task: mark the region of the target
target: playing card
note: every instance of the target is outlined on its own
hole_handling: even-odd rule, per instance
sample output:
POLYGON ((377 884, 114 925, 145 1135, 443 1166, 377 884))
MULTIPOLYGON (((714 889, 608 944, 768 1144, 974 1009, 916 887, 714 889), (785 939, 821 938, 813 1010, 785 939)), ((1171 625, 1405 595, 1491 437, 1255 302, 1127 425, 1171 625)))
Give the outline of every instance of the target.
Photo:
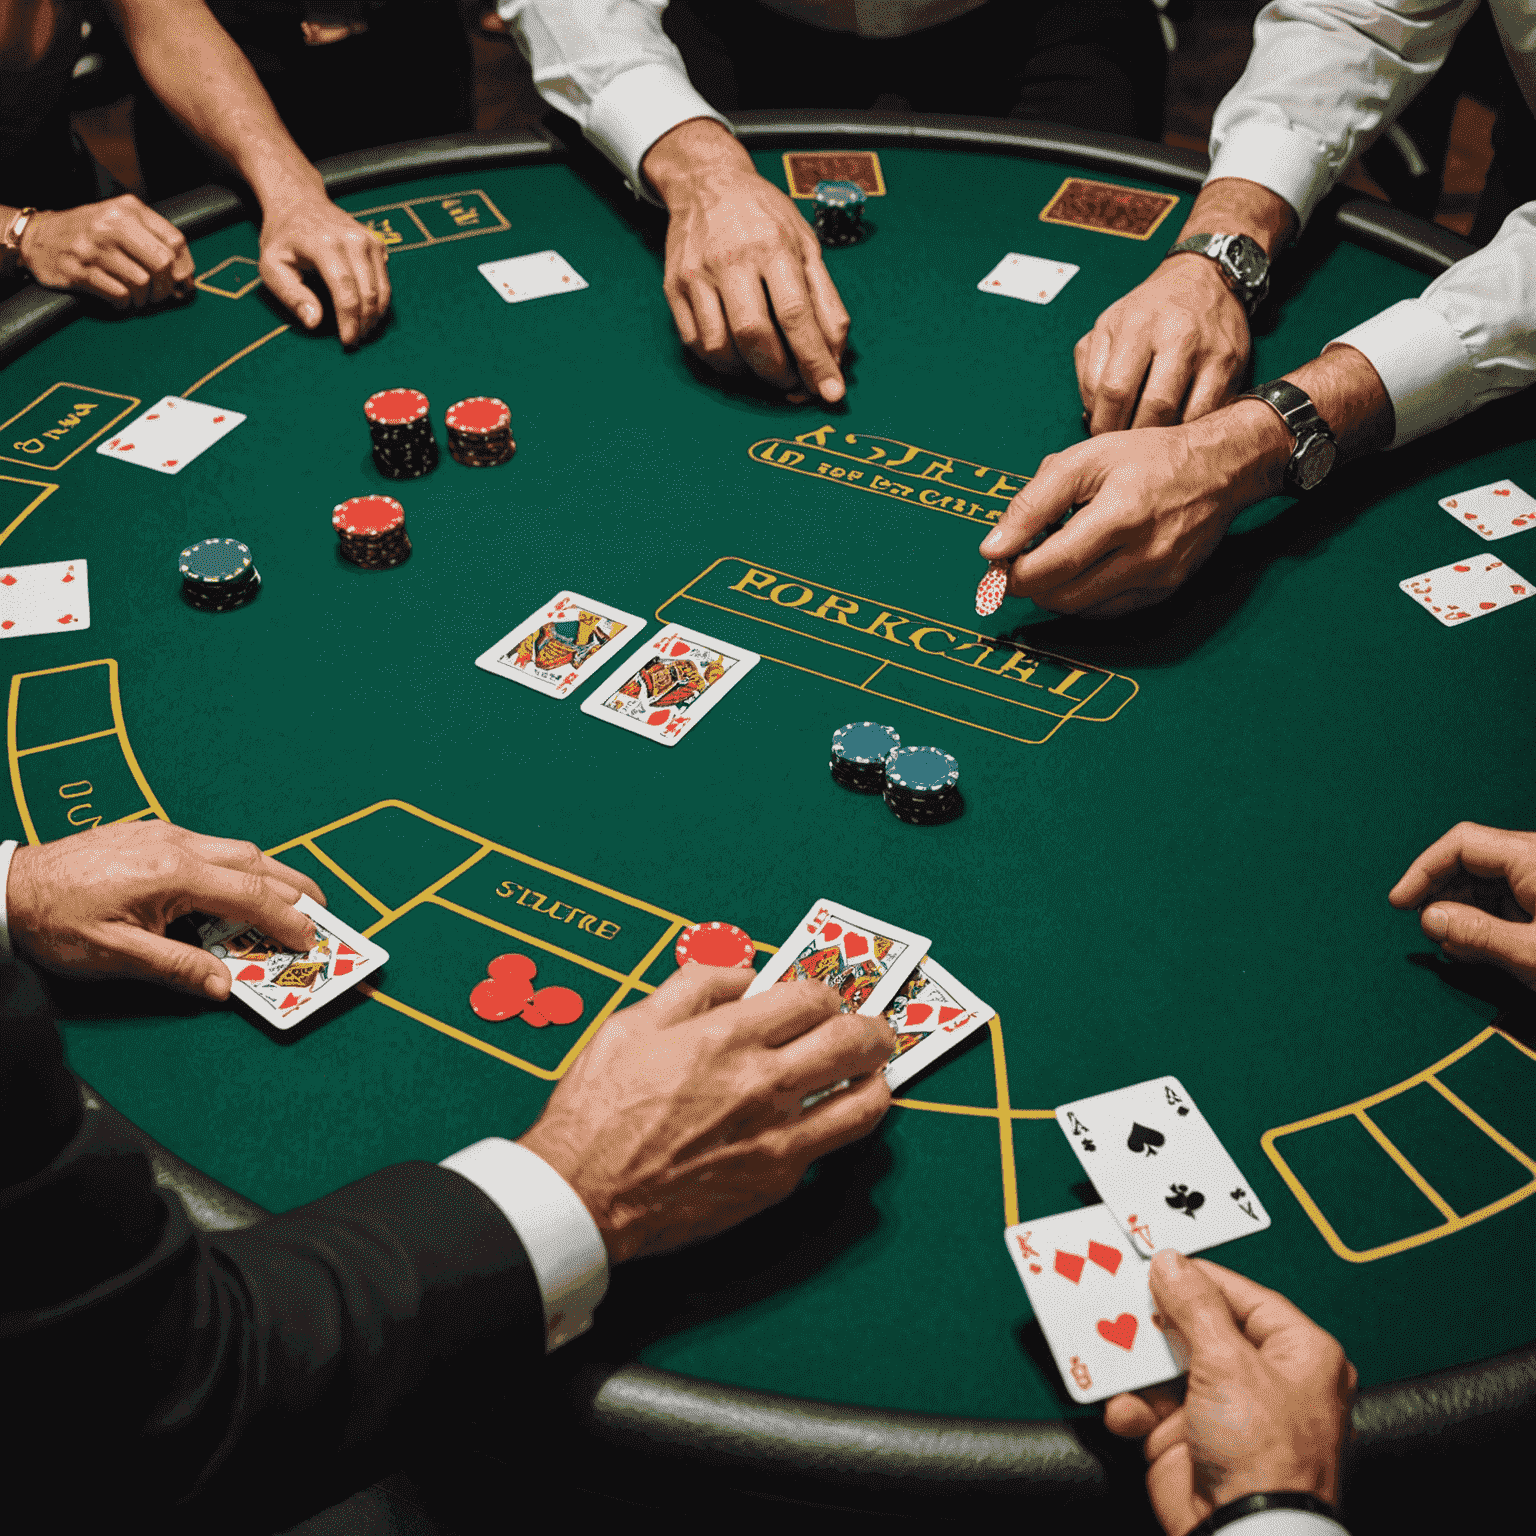
POLYGON ((556 251, 549 250, 480 264, 477 269, 509 304, 588 288, 588 284, 556 251))
POLYGON ((1268 1228, 1271 1220, 1219 1138, 1175 1077, 1153 1079, 1058 1107, 1054 1113, 1102 1200, 1144 1256, 1164 1247, 1188 1254, 1268 1228))
POLYGON ((1451 627, 1532 596, 1532 585, 1498 558, 1480 555, 1439 568, 1400 582, 1400 589, 1429 611, 1444 625, 1451 627))
POLYGON ((251 927, 222 919, 204 919, 196 927, 203 948, 225 962, 233 978, 232 994, 273 1027, 285 1030, 367 978, 390 958, 385 950, 351 928, 306 895, 301 895, 296 906, 316 923, 316 943, 305 955, 281 948, 251 927))
POLYGON ((99 446, 99 454, 174 475, 248 418, 243 413, 167 395, 99 446))
POLYGON ((1442 508, 1478 533, 1486 540, 1494 540, 1525 529, 1536 527, 1536 499, 1509 480, 1505 479, 1444 498, 1438 503, 1442 508))
POLYGON ((581 711, 667 746, 674 746, 742 680, 761 659, 757 654, 678 626, 669 626, 611 672, 582 702, 581 711))
POLYGON ((799 199, 812 199, 817 184, 823 181, 851 181, 861 189, 867 197, 884 195, 886 190, 878 155, 873 152, 839 150, 817 152, 789 151, 782 156, 790 196, 799 199))
POLYGON ((1008 253, 977 286, 981 291, 1009 296, 1042 305, 1050 303, 1080 268, 1070 263, 1050 261, 1017 253, 1008 253))
POLYGON ((86 559, 0 568, 0 639, 87 629, 90 623, 89 598, 86 559))
POLYGON ((1151 236, 1179 201, 1177 195, 1147 191, 1075 177, 1068 177, 1039 216, 1042 221, 1145 240, 1151 236))
POLYGON ((883 1011, 926 953, 929 939, 875 919, 826 899, 817 901, 762 969, 744 996, 755 996, 781 980, 808 979, 827 985, 843 997, 846 1011, 874 1015, 883 1011))
POLYGON ((892 1093, 989 1021, 996 1012, 972 993, 929 955, 923 958, 901 986, 889 1006, 882 1010, 897 1033, 897 1048, 883 1070, 892 1093))
POLYGON ((1176 1378, 1187 1369, 1187 1361, 1152 1320, 1154 1306, 1148 1282, 1149 1262, 1131 1249, 1106 1206, 1100 1204, 1020 1223, 1004 1230, 1004 1239, 1066 1388, 1075 1401, 1086 1404, 1176 1378))
POLYGON ((570 591, 562 591, 477 658, 475 665, 498 676, 509 678, 554 698, 564 698, 596 674, 599 661, 607 662, 645 629, 644 619, 570 591))

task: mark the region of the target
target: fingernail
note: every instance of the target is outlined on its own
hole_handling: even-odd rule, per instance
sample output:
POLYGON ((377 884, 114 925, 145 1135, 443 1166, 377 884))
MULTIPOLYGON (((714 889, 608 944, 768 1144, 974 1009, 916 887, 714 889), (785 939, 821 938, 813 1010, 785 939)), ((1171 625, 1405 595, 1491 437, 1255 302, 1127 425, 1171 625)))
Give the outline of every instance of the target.
POLYGON ((999 531, 995 530, 985 537, 980 546, 981 553, 989 556, 1001 552, 1001 540, 999 531))
POLYGON ((1424 910, 1421 918, 1422 926, 1427 935, 1437 941, 1444 940, 1449 928, 1449 918, 1447 913, 1442 907, 1434 906, 1424 910))
POLYGON ((822 398, 829 403, 835 403, 841 400, 846 392, 844 384, 838 380, 829 380, 822 387, 822 398))

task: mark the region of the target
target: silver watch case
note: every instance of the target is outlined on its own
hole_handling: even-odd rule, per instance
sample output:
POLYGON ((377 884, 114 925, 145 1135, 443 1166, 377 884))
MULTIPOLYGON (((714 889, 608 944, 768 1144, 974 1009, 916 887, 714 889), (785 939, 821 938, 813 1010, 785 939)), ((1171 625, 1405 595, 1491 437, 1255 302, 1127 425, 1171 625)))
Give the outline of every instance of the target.
POLYGON ((1168 254, 1191 253, 1204 255, 1216 262, 1234 295, 1243 306, 1250 318, 1267 295, 1270 263, 1262 247, 1249 236, 1242 234, 1201 234, 1188 237, 1171 247, 1168 254))

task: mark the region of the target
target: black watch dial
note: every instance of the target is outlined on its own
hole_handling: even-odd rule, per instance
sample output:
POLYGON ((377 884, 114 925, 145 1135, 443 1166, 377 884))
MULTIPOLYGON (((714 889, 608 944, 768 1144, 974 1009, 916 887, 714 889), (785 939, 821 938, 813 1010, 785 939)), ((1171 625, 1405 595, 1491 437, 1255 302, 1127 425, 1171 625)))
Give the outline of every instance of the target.
POLYGON ((1302 491, 1309 491, 1321 483, 1333 467, 1337 454, 1337 445, 1331 437, 1325 434, 1315 434, 1299 444, 1288 467, 1291 479, 1302 491))
POLYGON ((1246 240, 1230 242, 1226 252, 1226 257, 1241 282, 1250 287, 1256 285, 1263 277, 1263 252, 1254 244, 1246 240))

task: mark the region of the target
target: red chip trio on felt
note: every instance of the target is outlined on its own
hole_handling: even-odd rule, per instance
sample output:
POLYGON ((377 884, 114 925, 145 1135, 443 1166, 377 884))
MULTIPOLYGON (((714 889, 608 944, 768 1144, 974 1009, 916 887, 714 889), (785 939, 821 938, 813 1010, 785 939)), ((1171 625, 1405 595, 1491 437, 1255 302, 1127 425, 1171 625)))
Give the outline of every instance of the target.
POLYGON ((712 966, 752 969, 755 955, 753 941, 742 929, 734 925, 712 920, 686 929, 677 941, 675 956, 680 967, 690 962, 712 966))
POLYGON ((470 996, 470 1007, 480 1018, 495 1022, 516 1016, 536 1028, 576 1022, 584 1010, 584 1001, 574 990, 554 985, 534 991, 532 984, 538 967, 530 957, 519 954, 507 954, 494 958, 487 967, 488 979, 477 984, 470 996))

